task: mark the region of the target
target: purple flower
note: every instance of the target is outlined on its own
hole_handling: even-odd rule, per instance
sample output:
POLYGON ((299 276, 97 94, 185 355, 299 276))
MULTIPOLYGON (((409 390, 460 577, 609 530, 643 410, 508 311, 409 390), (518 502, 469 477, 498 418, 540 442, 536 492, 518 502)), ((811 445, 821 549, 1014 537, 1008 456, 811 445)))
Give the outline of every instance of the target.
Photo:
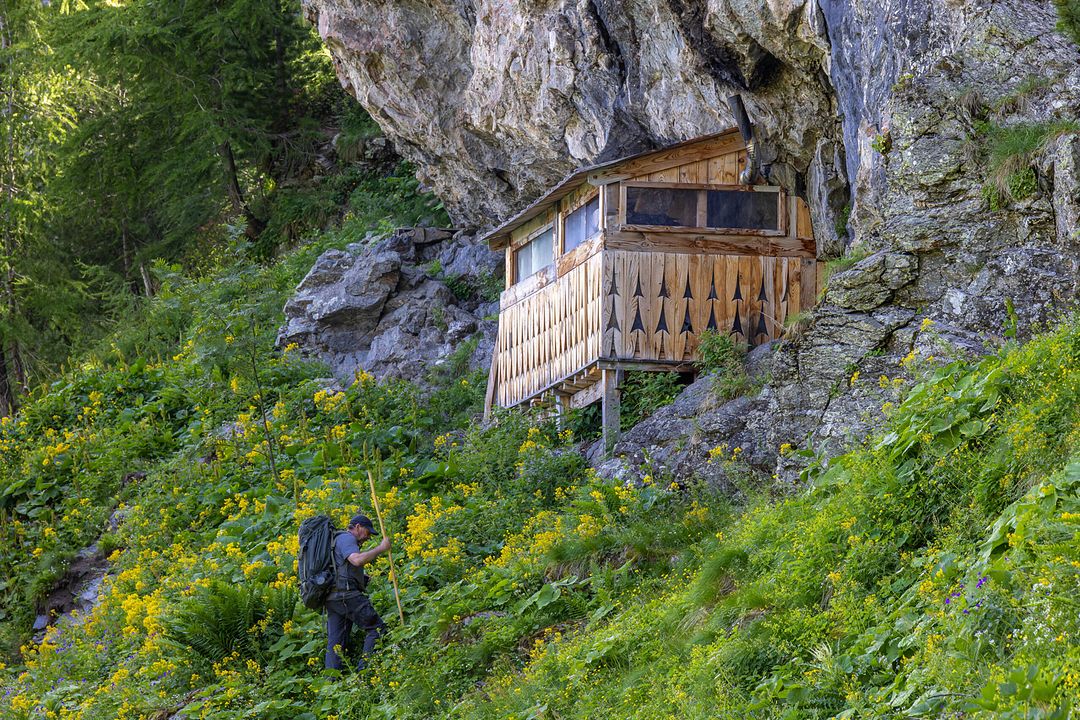
POLYGON ((981 588, 988 581, 988 577, 986 576, 981 576, 978 581, 976 587, 977 588, 981 588))

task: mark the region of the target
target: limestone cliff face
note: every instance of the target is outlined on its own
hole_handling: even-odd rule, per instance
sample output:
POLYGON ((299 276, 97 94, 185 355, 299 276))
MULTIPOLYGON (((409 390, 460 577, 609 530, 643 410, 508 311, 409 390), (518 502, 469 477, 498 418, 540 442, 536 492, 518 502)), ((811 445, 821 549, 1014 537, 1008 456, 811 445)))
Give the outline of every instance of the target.
POLYGON ((335 58, 340 77, 421 171, 460 222, 481 226, 507 215, 577 166, 719 130, 732 125, 724 98, 735 88, 754 87, 751 112, 781 141, 775 148, 799 171, 806 171, 821 141, 840 136, 827 78, 828 45, 820 13, 804 3, 785 0, 763 4, 746 0, 709 6, 689 0, 572 0, 507 2, 503 0, 308 0, 306 7, 335 58))
POLYGON ((1080 115, 1080 50, 1058 32, 1051 0, 340 0, 305 0, 306 11, 326 40, 343 82, 367 108, 464 226, 483 227, 502 219, 575 167, 714 131, 732 125, 724 98, 740 92, 760 135, 762 161, 772 180, 808 198, 820 251, 829 256, 854 243, 869 252, 869 258, 832 280, 808 332, 776 354, 759 431, 763 443, 796 440, 808 431, 840 437, 881 398, 845 388, 850 369, 895 370, 897 359, 929 342, 920 331, 922 317, 934 317, 937 335, 960 347, 976 347, 1008 323, 1007 299, 1022 332, 1077 296, 1080 285, 1080 141, 1075 133, 1052 133, 1022 161, 1028 188, 1014 198, 994 199, 988 188, 992 128, 1070 120, 1080 115), (846 205, 852 209, 848 233, 836 227, 846 205))
MULTIPOLYGON (((1022 247, 1021 265, 1041 274, 1050 254, 1072 249, 1068 231, 1055 218, 1070 216, 1076 198, 1054 195, 1055 174, 1072 173, 1071 149, 1050 149, 1039 179, 1044 192, 1027 206, 990 212, 981 191, 986 172, 979 167, 975 125, 987 108, 1000 110, 1022 88, 1036 88, 998 119, 1004 123, 1068 116, 1075 109, 1080 79, 1077 48, 1054 30, 1056 16, 1049 0, 494 0, 305 0, 307 13, 326 40, 343 81, 420 171, 462 224, 481 228, 509 215, 575 167, 731 126, 725 96, 741 91, 763 140, 762 159, 773 180, 809 198, 821 247, 836 253, 836 216, 851 200, 854 237, 876 249, 896 249, 927 254, 938 280, 913 293, 917 304, 961 320, 970 317, 986 282, 970 272, 977 264, 1007 274, 1022 247)), ((1071 277, 1051 282, 1058 291, 1072 291, 1071 277)))

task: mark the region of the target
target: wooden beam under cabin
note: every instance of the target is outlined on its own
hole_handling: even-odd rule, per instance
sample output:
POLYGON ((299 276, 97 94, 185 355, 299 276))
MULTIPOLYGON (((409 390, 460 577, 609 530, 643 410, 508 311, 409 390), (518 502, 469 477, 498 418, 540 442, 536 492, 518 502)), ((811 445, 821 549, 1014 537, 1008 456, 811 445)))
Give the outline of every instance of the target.
POLYGON ((631 358, 617 358, 598 361, 598 367, 602 370, 641 371, 658 372, 690 372, 695 370, 695 363, 684 361, 644 361, 631 358))
POLYGON ((601 399, 603 387, 601 382, 594 382, 583 390, 570 395, 570 407, 574 409, 581 409, 601 399))

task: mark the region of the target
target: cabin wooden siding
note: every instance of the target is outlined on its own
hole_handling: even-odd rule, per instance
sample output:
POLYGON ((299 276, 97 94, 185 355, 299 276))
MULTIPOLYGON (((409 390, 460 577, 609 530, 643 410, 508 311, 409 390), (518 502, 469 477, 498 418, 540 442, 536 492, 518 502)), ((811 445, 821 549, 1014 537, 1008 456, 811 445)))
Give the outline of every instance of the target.
POLYGON ((496 374, 497 402, 505 406, 516 405, 526 401, 560 381, 585 369, 599 357, 602 333, 601 314, 603 254, 595 252, 557 280, 501 310, 495 361, 492 368, 496 374))
POLYGON ((635 176, 629 180, 635 182, 685 183, 695 184, 734 185, 739 184, 739 175, 746 166, 747 156, 745 149, 736 149, 708 158, 684 163, 660 170, 635 176))
POLYGON ((696 361, 699 338, 705 329, 731 336, 737 341, 753 345, 778 337, 782 332, 786 318, 803 308, 802 260, 795 258, 736 255, 717 255, 609 250, 604 252, 604 282, 603 339, 600 358, 613 361, 644 361, 678 363, 696 361))
POLYGON ((813 304, 816 293, 816 262, 805 258, 750 255, 601 250, 596 242, 587 258, 530 294, 502 306, 494 363, 494 402, 505 407, 523 403, 549 390, 571 393, 576 389, 562 384, 600 361, 635 364, 656 362, 681 367, 696 360, 700 334, 708 329, 731 336, 737 342, 755 345, 781 336, 787 318, 813 304))

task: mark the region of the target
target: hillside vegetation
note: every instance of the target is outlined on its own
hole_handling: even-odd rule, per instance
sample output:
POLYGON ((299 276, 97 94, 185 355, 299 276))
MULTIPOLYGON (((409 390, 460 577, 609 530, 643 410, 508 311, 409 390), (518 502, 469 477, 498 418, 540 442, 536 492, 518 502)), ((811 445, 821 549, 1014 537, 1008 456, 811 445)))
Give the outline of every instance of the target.
MULTIPOLYGON (((16 420, 2 424, 2 623, 10 645, 0 715, 15 718, 230 718, 459 717, 463 718, 678 717, 887 717, 906 716, 1067 717, 1080 680, 1076 602, 1080 564, 1080 462, 1074 461, 1080 394, 1080 322, 1073 318, 1023 346, 1010 344, 981 361, 930 368, 898 407, 886 407, 887 427, 854 451, 827 463, 812 461, 797 488, 759 492, 747 472, 746 502, 735 507, 709 489, 653 474, 634 487, 603 480, 586 467, 569 433, 515 412, 485 428, 474 422, 485 379, 448 367, 431 395, 403 382, 376 382, 363 372, 346 388, 336 388, 292 348, 274 352, 271 339, 283 297, 320 249, 344 240, 332 232, 272 266, 237 259, 198 279, 160 268, 162 289, 142 323, 34 397, 16 420), (296 603, 296 529, 304 517, 327 511, 340 523, 358 508, 370 508, 366 471, 373 471, 394 538, 406 624, 397 622, 383 557, 375 567, 374 600, 392 629, 369 668, 338 681, 322 670, 323 620, 296 603), (74 552, 96 540, 111 564, 100 602, 88 615, 57 622, 39 646, 26 641, 32 611, 74 552)), ((713 458, 738 473, 740 449, 720 447, 713 458)))
MULTIPOLYGON (((838 458, 819 457, 798 438, 776 449, 807 468, 789 488, 754 475, 737 447, 717 446, 710 455, 739 485, 738 500, 646 464, 641 482, 608 481, 587 466, 576 432, 520 411, 479 422, 486 376, 467 372, 468 343, 421 386, 359 373, 343 385, 295 346, 273 346, 286 298, 323 250, 372 241, 369 231, 447 218, 402 165, 356 162, 378 130, 341 92, 329 62, 293 3, 88 0, 84 3, 15 3, 0 31, 4 140, 3 217, 0 334, 0 718, 16 720, 342 720, 352 718, 568 720, 572 718, 1069 718, 1080 692, 1080 316, 1067 316, 1023 345, 1010 341, 979 360, 932 361, 911 355, 887 375, 849 380, 905 389, 902 401, 881 408, 880 431, 838 458), (370 513, 369 472, 392 534, 405 622, 398 620, 385 556, 373 566, 372 599, 390 628, 365 670, 323 671, 324 618, 297 603, 297 528, 306 517, 328 512, 340 527, 357 509, 370 513), (92 610, 57 617, 38 640, 31 625, 88 547, 108 568, 92 610)), ((677 390, 670 378, 652 377, 625 405, 635 420, 677 390)), ((726 395, 752 391, 744 382, 719 386, 726 395)))

